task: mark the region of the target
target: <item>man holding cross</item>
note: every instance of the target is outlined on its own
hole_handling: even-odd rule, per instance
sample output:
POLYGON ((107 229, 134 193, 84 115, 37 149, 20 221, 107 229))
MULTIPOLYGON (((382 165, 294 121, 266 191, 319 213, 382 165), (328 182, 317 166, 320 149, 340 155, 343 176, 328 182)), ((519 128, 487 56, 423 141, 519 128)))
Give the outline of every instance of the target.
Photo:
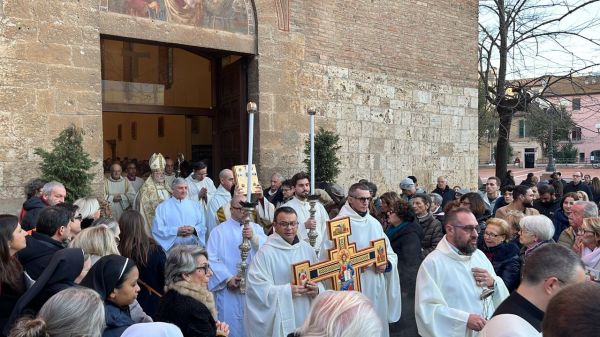
POLYGON ((299 224, 296 213, 292 207, 282 206, 276 210, 274 217, 274 232, 267 240, 254 257, 249 269, 247 277, 246 309, 244 319, 247 337, 285 337, 302 325, 310 309, 312 301, 322 288, 320 284, 309 282, 302 286, 290 283, 293 278, 291 266, 298 262, 307 260, 314 264, 318 261, 313 248, 306 242, 298 238, 297 233, 299 224))
MULTIPOLYGON (((352 234, 348 237, 348 242, 356 244, 356 249, 360 250, 371 246, 371 240, 385 238, 388 263, 380 267, 372 266, 360 271, 361 290, 371 301, 379 317, 384 325, 398 321, 401 313, 401 297, 399 276, 397 266, 397 257, 390 245, 389 241, 377 219, 369 214, 368 209, 371 196, 369 188, 365 184, 357 183, 351 186, 348 193, 348 199, 337 217, 350 217, 351 230, 352 234)), ((319 256, 321 260, 327 258, 328 252, 333 246, 333 242, 328 238, 324 238, 321 247, 319 256)), ((382 337, 389 337, 389 328, 384 327, 382 337)))

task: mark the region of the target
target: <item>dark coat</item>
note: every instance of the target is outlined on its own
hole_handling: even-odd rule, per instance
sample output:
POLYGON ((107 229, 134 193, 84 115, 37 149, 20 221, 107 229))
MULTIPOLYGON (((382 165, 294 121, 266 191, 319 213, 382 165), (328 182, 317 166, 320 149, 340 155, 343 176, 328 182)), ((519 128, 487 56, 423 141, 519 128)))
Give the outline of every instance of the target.
POLYGON ((269 200, 273 205, 277 205, 278 203, 283 202, 283 193, 281 187, 279 188, 275 194, 271 195, 269 195, 270 186, 263 190, 263 196, 269 200))
POLYGON ((533 202, 533 206, 540 214, 544 215, 550 219, 554 219, 555 214, 556 212, 560 207, 560 200, 555 200, 551 202, 547 203, 542 202, 538 199, 533 202))
POLYGON ((54 253, 64 248, 62 243, 53 239, 47 235, 36 232, 33 232, 31 236, 26 236, 26 247, 17 253, 17 257, 27 273, 33 280, 37 279, 48 265, 54 253))
POLYGON ((171 289, 162 298, 156 316, 158 321, 170 323, 177 325, 181 330, 185 337, 216 337, 216 322, 208 308, 201 302, 190 296, 186 296, 181 294, 175 290, 171 289))
POLYGON ((24 216, 21 223, 23 229, 28 231, 33 229, 36 227, 39 215, 44 208, 49 206, 39 197, 34 196, 24 202, 23 206, 24 216))
POLYGON ((579 184, 575 185, 573 181, 565 185, 563 192, 563 195, 567 193, 581 191, 585 192, 590 200, 594 200, 594 196, 590 186, 585 183, 585 182, 581 181, 579 184))
POLYGON ((496 202, 493 210, 492 211, 492 216, 495 216, 497 210, 500 208, 508 205, 505 201, 504 197, 501 196, 496 202))
POLYGON ((435 193, 440 195, 443 199, 441 207, 443 209, 447 203, 455 199, 455 191, 448 186, 447 185, 445 189, 441 189, 437 187, 430 193, 435 193))
POLYGON ((520 269, 521 267, 519 255, 520 251, 518 246, 511 242, 504 242, 497 246, 490 248, 484 245, 482 250, 491 262, 497 275, 501 277, 509 291, 511 292, 516 289, 520 282, 520 269))
POLYGON ((0 284, 0 335, 4 337, 3 331, 17 302, 24 292, 26 288, 25 283, 23 278, 23 274, 21 271, 20 281, 21 279, 21 289, 15 289, 8 284, 4 283, 0 284))
POLYGON ((425 217, 417 219, 423 230, 423 237, 421 241, 421 245, 423 250, 423 257, 424 257, 435 249, 443 237, 442 226, 439 220, 434 217, 430 211, 425 217))
POLYGON ((135 323, 131 317, 128 306, 123 308, 118 307, 109 301, 105 301, 105 313, 106 327, 102 334, 102 337, 120 337, 127 328, 135 323))
POLYGON ((421 241, 423 238, 423 229, 419 223, 416 221, 404 223, 396 227, 389 226, 386 232, 393 250, 397 254, 398 260, 398 269, 401 287, 402 311, 400 321, 390 325, 392 335, 411 336, 417 336, 418 333, 416 323, 414 307, 415 303, 415 297, 416 279, 419 268, 422 261, 421 246, 421 241))
POLYGON ((139 271, 139 279, 146 284, 146 285, 140 283, 140 291, 137 298, 140 305, 143 309, 145 313, 155 319, 155 315, 160 303, 160 298, 149 290, 146 286, 147 285, 156 291, 161 294, 164 292, 164 279, 165 271, 166 255, 160 245, 156 245, 151 248, 148 254, 148 259, 146 265, 142 265, 139 261, 135 261, 139 271))
POLYGON ((561 208, 559 208, 555 213, 553 218, 552 218, 554 226, 555 226, 555 232, 553 236, 553 241, 558 242, 561 234, 565 229, 569 227, 569 220, 567 216, 561 208))

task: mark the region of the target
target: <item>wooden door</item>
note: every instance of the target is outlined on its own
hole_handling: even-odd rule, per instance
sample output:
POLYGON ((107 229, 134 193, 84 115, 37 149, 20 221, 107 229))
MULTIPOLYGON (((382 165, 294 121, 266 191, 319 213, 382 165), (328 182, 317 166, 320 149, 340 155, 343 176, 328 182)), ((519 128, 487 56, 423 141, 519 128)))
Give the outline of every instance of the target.
POLYGON ((240 59, 233 63, 221 68, 221 72, 219 77, 218 104, 218 108, 213 135, 214 135, 213 141, 215 153, 213 167, 213 171, 216 174, 225 168, 230 168, 235 165, 243 164, 247 157, 247 114, 245 110, 246 100, 246 73, 244 65, 245 59, 240 59))

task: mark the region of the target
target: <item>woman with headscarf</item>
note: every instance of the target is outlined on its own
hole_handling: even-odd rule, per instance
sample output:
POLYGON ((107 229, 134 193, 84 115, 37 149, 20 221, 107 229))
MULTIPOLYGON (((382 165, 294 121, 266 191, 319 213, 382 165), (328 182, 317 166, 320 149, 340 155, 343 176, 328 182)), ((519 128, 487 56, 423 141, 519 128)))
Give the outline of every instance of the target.
POLYGON ((11 313, 19 298, 25 291, 24 275, 22 267, 15 255, 20 250, 26 247, 26 233, 21 227, 16 216, 12 215, 4 214, 0 216, 0 334, 9 318, 11 313))
POLYGON ((106 328, 101 336, 106 337, 119 337, 127 328, 135 323, 131 317, 129 309, 129 305, 134 302, 140 289, 137 283, 139 276, 139 272, 135 264, 131 259, 117 255, 108 255, 99 259, 91 268, 81 283, 81 285, 92 289, 99 293, 104 302, 106 318, 106 328))
POLYGON ((36 281, 31 288, 26 291, 16 304, 9 320, 5 327, 5 335, 19 317, 26 315, 34 316, 41 308, 48 299, 62 290, 75 286, 75 280, 82 273, 84 266, 84 254, 83 250, 74 248, 68 248, 57 251, 53 256, 50 262, 36 281))

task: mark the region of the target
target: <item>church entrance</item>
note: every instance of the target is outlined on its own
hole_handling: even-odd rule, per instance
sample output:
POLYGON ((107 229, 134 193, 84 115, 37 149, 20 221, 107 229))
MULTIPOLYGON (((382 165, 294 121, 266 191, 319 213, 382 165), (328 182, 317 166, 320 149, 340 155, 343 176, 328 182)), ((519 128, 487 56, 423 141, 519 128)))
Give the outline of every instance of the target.
POLYGON ((136 160, 142 171, 152 153, 158 152, 175 160, 182 153, 187 161, 205 161, 209 168, 209 175, 214 176, 219 170, 245 161, 247 136, 245 104, 247 100, 246 57, 229 52, 177 45, 157 43, 105 36, 101 40, 102 66, 103 150, 105 162, 136 160))

